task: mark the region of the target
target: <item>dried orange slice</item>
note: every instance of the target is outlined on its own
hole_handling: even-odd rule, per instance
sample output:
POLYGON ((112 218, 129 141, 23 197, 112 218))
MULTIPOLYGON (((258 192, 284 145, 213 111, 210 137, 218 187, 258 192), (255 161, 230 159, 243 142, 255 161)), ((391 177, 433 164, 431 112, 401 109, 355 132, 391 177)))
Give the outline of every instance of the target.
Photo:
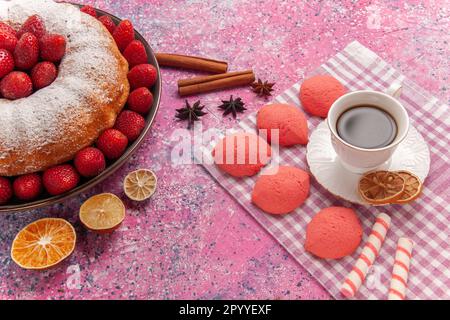
POLYGON ((83 225, 89 230, 100 233, 108 233, 113 231, 118 228, 125 218, 125 207, 123 203, 116 195, 109 193, 102 193, 94 196, 85 201, 80 208, 79 217, 83 225))
POLYGON ((74 251, 76 240, 76 234, 72 225, 67 220, 56 218, 44 218, 29 224, 18 233, 12 243, 11 254, 12 260, 20 266, 25 269, 43 270, 56 265, 69 256, 74 251))
POLYGON ((386 171, 377 171, 373 172, 369 172, 362 177, 359 182, 359 192, 363 199, 372 204, 386 204, 394 201, 400 197, 405 187, 404 179, 397 173, 386 171))
POLYGON ((397 171, 396 173, 402 177, 404 179, 405 183, 405 187, 403 191, 403 192, 399 198, 395 200, 395 203, 400 204, 404 204, 412 201, 416 199, 420 194, 422 190, 422 183, 419 178, 415 175, 408 171, 397 171))
POLYGON ((124 183, 124 191, 127 196, 132 200, 138 201, 142 201, 147 199, 151 197, 154 193, 156 189, 157 183, 157 178, 153 171, 146 169, 141 169, 132 172, 128 174, 125 178, 124 183))

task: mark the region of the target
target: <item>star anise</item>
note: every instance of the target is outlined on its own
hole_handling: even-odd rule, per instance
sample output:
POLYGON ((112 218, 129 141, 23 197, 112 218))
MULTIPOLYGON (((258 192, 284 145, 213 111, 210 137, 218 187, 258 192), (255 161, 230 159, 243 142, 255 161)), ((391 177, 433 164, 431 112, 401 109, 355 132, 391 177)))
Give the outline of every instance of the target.
POLYGON ((260 79, 259 79, 250 85, 252 86, 254 92, 259 96, 267 98, 268 97, 272 95, 271 93, 273 90, 273 85, 274 87, 275 83, 270 83, 267 81, 264 82, 260 79))
POLYGON ((235 119, 236 117, 238 112, 242 113, 246 110, 248 110, 244 107, 245 103, 241 101, 243 100, 240 98, 233 99, 233 97, 231 94, 229 101, 225 100, 226 101, 222 100, 222 105, 219 106, 220 109, 224 110, 223 115, 224 116, 226 116, 231 113, 232 114, 235 119))
POLYGON ((200 120, 200 116, 201 117, 207 114, 206 112, 202 111, 204 107, 200 105, 200 100, 196 102, 191 106, 187 100, 185 102, 186 106, 184 108, 176 109, 177 115, 176 113, 176 117, 180 120, 188 120, 188 128, 189 130, 194 123, 194 122, 200 120))

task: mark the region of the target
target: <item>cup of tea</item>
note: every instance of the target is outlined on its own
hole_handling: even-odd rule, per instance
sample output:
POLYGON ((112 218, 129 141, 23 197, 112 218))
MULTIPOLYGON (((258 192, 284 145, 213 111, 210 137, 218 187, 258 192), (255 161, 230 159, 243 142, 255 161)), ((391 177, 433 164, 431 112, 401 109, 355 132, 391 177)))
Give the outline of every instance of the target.
POLYGON ((369 90, 356 91, 345 94, 335 101, 329 111, 327 121, 331 134, 332 145, 343 166, 351 172, 362 173, 375 169, 390 161, 392 155, 399 144, 406 138, 409 128, 409 119, 406 109, 397 99, 400 95, 402 86, 398 82, 390 87, 386 93, 369 90))

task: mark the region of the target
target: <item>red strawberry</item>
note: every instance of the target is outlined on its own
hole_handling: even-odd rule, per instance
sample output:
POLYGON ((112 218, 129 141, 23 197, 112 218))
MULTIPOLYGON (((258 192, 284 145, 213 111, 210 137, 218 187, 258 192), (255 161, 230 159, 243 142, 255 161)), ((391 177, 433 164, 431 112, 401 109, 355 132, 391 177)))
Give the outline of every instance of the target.
POLYGON ((1 79, 8 74, 13 71, 14 67, 14 62, 12 54, 8 51, 4 49, 0 49, 0 79, 1 79))
POLYGON ((41 38, 39 44, 41 52, 41 58, 46 61, 54 62, 58 62, 62 59, 65 54, 66 48, 66 40, 64 36, 57 34, 47 34, 41 38))
POLYGON ((12 197, 13 195, 13 190, 10 182, 7 178, 1 177, 0 178, 0 205, 7 203, 12 197))
POLYGON ((128 62, 130 66, 130 68, 136 65, 149 63, 148 62, 148 58, 145 47, 144 46, 141 41, 137 40, 133 40, 126 48, 123 54, 123 55, 128 62))
POLYGON ((130 110, 143 114, 146 114, 150 109, 153 103, 153 96, 149 89, 145 87, 141 87, 141 88, 136 89, 130 93, 128 100, 128 106, 130 110))
POLYGON ((13 71, 3 78, 0 83, 0 92, 3 97, 7 99, 14 100, 25 97, 29 96, 32 92, 32 82, 30 78, 26 73, 17 71, 13 71))
POLYGON ((108 30, 111 34, 113 34, 116 28, 116 26, 114 22, 111 17, 110 17, 106 15, 99 17, 98 19, 108 30))
POLYGON ((7 24, 3 22, 0 22, 0 32, 4 32, 9 33, 15 36, 16 37, 17 37, 17 33, 12 27, 7 24))
POLYGON ((39 174, 33 173, 17 177, 13 183, 14 194, 21 200, 29 201, 34 199, 38 197, 42 191, 42 180, 39 174))
POLYGON ((28 18, 17 33, 17 37, 20 38, 23 34, 27 33, 31 33, 35 35, 38 39, 45 35, 46 33, 46 29, 45 24, 42 18, 38 15, 33 15, 28 18))
POLYGON ((79 182, 79 176, 77 172, 73 166, 68 164, 64 164, 53 167, 46 170, 43 175, 43 182, 44 186, 49 194, 54 195, 58 195, 66 192, 76 187, 79 182))
POLYGON ((16 47, 14 51, 14 58, 15 64, 17 68, 22 70, 26 70, 30 69, 35 66, 38 61, 39 55, 39 42, 35 35, 29 33, 25 33, 19 40, 16 47))
POLYGON ((87 177, 92 177, 97 175, 103 171, 106 167, 105 158, 103 154, 99 149, 92 147, 87 147, 76 154, 74 161, 75 166, 78 171, 82 176, 87 177))
POLYGON ((132 23, 128 20, 123 20, 116 28, 113 34, 113 36, 121 52, 123 52, 126 48, 134 39, 134 29, 132 23))
POLYGON ((33 87, 36 91, 49 85, 56 79, 57 73, 57 68, 53 63, 49 62, 40 62, 32 69, 31 74, 31 78, 33 85, 33 87))
POLYGON ((129 141, 133 141, 137 139, 145 126, 145 119, 139 114, 133 111, 126 110, 121 112, 117 118, 114 128, 121 132, 127 137, 129 141))
POLYGON ((91 6, 90 5, 87 5, 83 6, 80 10, 80 11, 92 16, 96 18, 97 16, 96 10, 91 6))
POLYGON ((141 87, 149 87, 153 86, 156 81, 157 77, 157 71, 153 65, 147 64, 142 64, 135 66, 129 71, 128 75, 128 79, 130 83, 131 88, 134 89, 141 87))
POLYGON ((112 129, 106 129, 100 136, 97 141, 97 146, 103 153, 108 159, 116 159, 120 157, 124 152, 128 144, 128 140, 126 136, 118 130, 112 129))
POLYGON ((0 49, 5 49, 11 52, 14 52, 15 49, 18 41, 16 37, 11 33, 4 31, 0 31, 0 49))

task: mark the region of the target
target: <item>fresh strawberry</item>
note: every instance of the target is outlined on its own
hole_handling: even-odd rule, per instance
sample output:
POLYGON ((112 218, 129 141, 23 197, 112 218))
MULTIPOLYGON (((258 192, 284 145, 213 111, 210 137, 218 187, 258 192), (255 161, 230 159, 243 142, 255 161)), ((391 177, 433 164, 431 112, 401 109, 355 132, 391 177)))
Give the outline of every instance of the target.
POLYGON ((123 55, 128 62, 130 67, 130 68, 136 66, 134 65, 144 64, 148 63, 148 58, 145 47, 144 46, 141 41, 137 40, 133 40, 126 48, 123 54, 123 55))
POLYGON ((129 141, 133 141, 137 139, 145 126, 145 119, 139 114, 133 111, 126 110, 121 112, 117 118, 114 128, 121 132, 127 137, 129 141))
POLYGON ((98 19, 107 29, 111 34, 113 34, 116 28, 116 26, 114 22, 111 17, 107 16, 108 15, 104 15, 98 18, 98 19))
POLYGON ((79 176, 77 172, 73 166, 68 164, 64 164, 53 167, 46 170, 43 175, 43 184, 48 193, 52 195, 58 195, 66 192, 76 187, 79 182, 79 176))
POLYGON ((40 175, 35 173, 31 173, 33 174, 28 174, 20 176, 15 179, 13 183, 13 187, 15 196, 21 200, 27 201, 32 200, 38 197, 42 191, 42 180, 40 175))
POLYGON ((128 20, 123 20, 116 28, 113 34, 113 36, 121 52, 123 52, 126 48, 134 39, 134 29, 132 23, 128 20))
POLYGON ((97 141, 97 146, 103 153, 108 159, 116 159, 120 157, 124 152, 128 144, 128 140, 126 136, 118 130, 112 129, 106 129, 100 136, 97 141))
POLYGON ((87 5, 83 6, 80 10, 80 11, 92 16, 96 18, 97 16, 96 10, 91 6, 90 5, 87 5))
POLYGON ((46 29, 45 24, 42 18, 38 15, 33 15, 28 18, 17 33, 17 37, 19 38, 26 33, 31 33, 35 35, 38 39, 45 35, 46 33, 46 29))
POLYGON ((7 203, 12 197, 13 195, 13 191, 10 180, 9 182, 9 179, 2 177, 0 177, 0 205, 7 203))
POLYGON ((30 78, 26 73, 17 71, 13 71, 3 78, 0 83, 0 92, 3 97, 10 100, 14 100, 22 98, 29 96, 32 92, 32 82, 30 78))
POLYGON ((56 79, 57 73, 57 68, 53 63, 49 62, 40 62, 32 69, 31 74, 31 79, 33 84, 33 88, 36 90, 46 87, 52 83, 56 79))
POLYGON ((38 61, 39 57, 39 42, 35 35, 31 33, 25 33, 19 40, 16 47, 14 51, 14 57, 15 65, 18 69, 22 70, 26 70, 30 69, 35 66, 38 61))
POLYGON ((4 31, 0 31, 0 49, 5 49, 11 52, 14 52, 15 49, 18 41, 16 37, 11 33, 4 31))
POLYGON ((135 66, 130 70, 128 74, 128 78, 131 88, 134 89, 141 87, 146 87, 150 88, 156 82, 157 76, 157 71, 153 65, 147 64, 141 64, 136 66, 135 66))
POLYGON ((87 177, 91 177, 96 176, 104 170, 106 166, 105 158, 103 154, 99 149, 92 147, 87 147, 76 154, 74 161, 75 166, 78 171, 82 176, 87 177))
POLYGON ((17 36, 17 32, 9 25, 3 22, 0 22, 0 32, 4 32, 9 33, 15 36, 16 38, 17 36))
POLYGON ((128 98, 128 106, 130 110, 137 112, 141 114, 146 114, 150 109, 153 103, 153 96, 149 89, 145 87, 141 87, 131 92, 128 98))
POLYGON ((8 74, 13 71, 14 67, 14 62, 12 54, 8 51, 4 49, 0 49, 0 79, 1 79, 8 74))
POLYGON ((41 58, 46 61, 54 62, 58 62, 62 59, 65 54, 66 48, 66 40, 64 36, 57 34, 47 34, 41 38, 40 41, 41 58))

